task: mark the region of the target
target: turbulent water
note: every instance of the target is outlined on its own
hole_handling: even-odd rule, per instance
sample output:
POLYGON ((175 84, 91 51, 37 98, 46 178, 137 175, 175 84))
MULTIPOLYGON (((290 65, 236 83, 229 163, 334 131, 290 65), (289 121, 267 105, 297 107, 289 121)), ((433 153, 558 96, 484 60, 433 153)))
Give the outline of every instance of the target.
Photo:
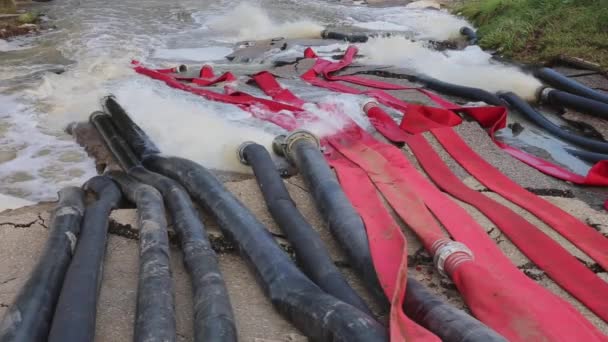
MULTIPOLYGON (((488 72, 510 74, 511 85, 525 93, 536 87, 536 81, 505 67, 490 66, 489 56, 480 50, 467 50, 446 55, 429 50, 421 41, 450 39, 458 36, 459 28, 470 24, 445 12, 421 9, 417 6, 373 8, 353 2, 277 0, 256 1, 195 1, 127 0, 101 3, 93 0, 54 0, 41 8, 58 28, 35 37, 20 38, 9 42, 0 40, 0 193, 30 200, 52 199, 60 186, 80 184, 95 173, 93 162, 63 129, 69 122, 86 120, 91 112, 100 108, 99 99, 111 92, 149 133, 165 152, 192 158, 211 168, 246 172, 235 157, 236 146, 248 139, 268 145, 280 129, 252 119, 249 114, 233 106, 210 102, 186 93, 170 89, 156 81, 135 74, 129 67, 132 58, 154 66, 174 65, 179 62, 224 65, 228 63, 223 57, 232 52, 237 41, 283 36, 289 38, 316 38, 325 27, 349 27, 359 30, 399 31, 418 42, 408 43, 402 38, 375 40, 361 46, 363 51, 370 51, 367 61, 396 64, 408 63, 415 68, 424 69, 433 61, 438 63, 431 76, 440 77, 467 72, 473 83, 475 66, 480 66, 485 78, 471 85, 500 87, 488 72)), ((316 101, 332 102, 350 109, 349 113, 364 126, 369 124, 359 113, 362 98, 348 95, 335 96, 307 87, 295 91, 316 101)), ((295 47, 293 51, 282 51, 284 55, 301 53, 304 47, 295 47)), ((232 69, 248 70, 246 65, 231 65, 232 69)), ((328 127, 310 127, 323 134, 328 127)))

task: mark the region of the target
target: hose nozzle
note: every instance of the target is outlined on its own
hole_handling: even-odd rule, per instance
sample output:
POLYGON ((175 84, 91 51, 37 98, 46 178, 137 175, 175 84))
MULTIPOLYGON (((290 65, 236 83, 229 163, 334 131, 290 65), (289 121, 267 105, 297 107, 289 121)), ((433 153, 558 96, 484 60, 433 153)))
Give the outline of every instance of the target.
POLYGON ((363 110, 366 114, 367 113, 373 108, 379 106, 379 102, 374 99, 369 99, 363 106, 363 110))
POLYGON ((320 148, 320 142, 318 138, 312 133, 308 131, 304 130, 297 130, 287 135, 280 135, 275 138, 273 142, 273 150, 276 154, 284 157, 293 163, 292 152, 293 154, 293 147, 296 142, 307 141, 312 144, 317 148, 320 148))
POLYGON ((240 162, 244 165, 250 165, 247 159, 245 154, 245 150, 248 146, 256 144, 255 142, 251 141, 245 141, 238 147, 237 151, 237 155, 240 162))

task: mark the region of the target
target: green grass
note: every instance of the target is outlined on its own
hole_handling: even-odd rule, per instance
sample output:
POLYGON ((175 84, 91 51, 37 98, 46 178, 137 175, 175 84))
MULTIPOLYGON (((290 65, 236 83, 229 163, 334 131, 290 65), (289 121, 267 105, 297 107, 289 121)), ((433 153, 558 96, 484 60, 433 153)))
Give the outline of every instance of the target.
POLYGON ((541 62, 550 60, 560 55, 582 58, 600 64, 604 69, 608 69, 608 0, 469 0, 454 10, 468 19, 479 28, 480 44, 483 48, 496 49, 506 56, 528 62, 541 62))

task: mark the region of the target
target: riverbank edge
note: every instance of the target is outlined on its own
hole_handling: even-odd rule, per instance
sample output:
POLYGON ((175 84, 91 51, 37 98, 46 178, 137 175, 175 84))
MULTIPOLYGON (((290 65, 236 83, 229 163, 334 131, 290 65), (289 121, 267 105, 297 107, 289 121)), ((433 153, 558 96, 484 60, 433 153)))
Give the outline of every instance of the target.
POLYGON ((608 7, 602 6, 599 1, 588 0, 578 1, 546 0, 541 5, 529 0, 506 1, 502 0, 463 0, 451 3, 447 6, 451 12, 464 17, 477 27, 479 38, 479 44, 482 48, 494 50, 502 56, 523 62, 531 63, 554 64, 558 63, 577 64, 582 67, 604 72, 608 71, 608 29, 602 23, 608 22, 608 7))

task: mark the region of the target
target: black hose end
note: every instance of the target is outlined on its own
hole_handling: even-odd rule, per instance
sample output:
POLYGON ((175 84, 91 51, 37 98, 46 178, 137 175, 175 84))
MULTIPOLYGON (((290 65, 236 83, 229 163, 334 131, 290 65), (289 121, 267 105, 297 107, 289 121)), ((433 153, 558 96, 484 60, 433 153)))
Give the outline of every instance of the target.
MULTIPOLYGON (((241 163, 241 164, 249 166, 250 165, 247 159, 246 155, 245 150, 248 146, 255 145, 256 143, 252 141, 245 141, 238 147, 237 152, 238 158, 241 163)), ((274 142, 273 144, 273 149, 274 147, 274 142)))
POLYGON ((286 135, 279 135, 274 138, 274 139, 272 143, 272 148, 274 153, 282 157, 286 157, 284 154, 283 146, 285 141, 286 135))
POLYGON ((297 130, 287 135, 281 135, 276 137, 273 142, 273 151, 277 154, 284 157, 288 160, 293 163, 294 159, 292 154, 294 143, 301 141, 307 141, 310 143, 314 144, 316 148, 320 149, 320 141, 317 136, 310 132, 306 130, 297 130))
POLYGON ((460 28, 460 34, 466 37, 469 43, 473 45, 477 44, 478 40, 478 38, 477 34, 472 28, 465 26, 460 28))
POLYGON ((104 117, 109 117, 109 114, 106 113, 101 111, 96 111, 91 114, 90 113, 89 120, 92 124, 93 123, 99 118, 104 117))
POLYGON ((182 64, 177 67, 176 66, 176 71, 179 73, 183 73, 187 71, 188 71, 188 69, 187 65, 183 64, 182 64))
POLYGON ((540 87, 537 91, 537 92, 536 96, 540 104, 541 103, 549 103, 549 94, 556 89, 549 87, 540 87))

